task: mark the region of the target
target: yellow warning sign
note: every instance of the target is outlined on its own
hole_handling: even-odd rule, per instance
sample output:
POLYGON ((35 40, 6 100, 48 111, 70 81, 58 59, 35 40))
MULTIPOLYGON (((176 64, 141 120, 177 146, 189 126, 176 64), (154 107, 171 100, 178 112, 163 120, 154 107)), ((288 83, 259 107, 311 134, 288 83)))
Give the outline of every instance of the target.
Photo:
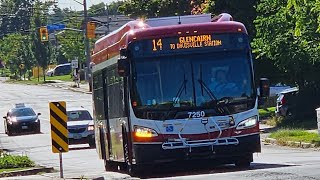
POLYGON ((69 151, 68 142, 67 118, 66 109, 66 102, 62 101, 60 102, 51 102, 49 103, 50 111, 50 120, 51 128, 52 148, 52 152, 54 153, 67 152, 69 151))

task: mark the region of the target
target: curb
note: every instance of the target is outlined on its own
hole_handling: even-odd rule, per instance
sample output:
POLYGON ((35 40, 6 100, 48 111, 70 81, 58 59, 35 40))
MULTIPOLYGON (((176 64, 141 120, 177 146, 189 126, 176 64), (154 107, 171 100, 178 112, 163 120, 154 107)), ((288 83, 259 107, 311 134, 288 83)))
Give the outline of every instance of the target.
POLYGON ((92 92, 82 90, 73 88, 71 87, 67 87, 67 89, 71 90, 71 91, 83 93, 88 94, 92 94, 92 92))
POLYGON ((271 138, 265 138, 264 142, 266 143, 278 145, 284 146, 288 146, 293 147, 306 149, 309 148, 315 148, 316 146, 316 144, 302 142, 286 141, 279 141, 275 139, 271 138))
POLYGON ((42 85, 45 86, 50 86, 52 87, 65 89, 70 90, 74 92, 78 92, 86 94, 92 94, 92 92, 85 90, 83 90, 76 88, 73 87, 68 85, 62 85, 58 84, 58 85, 53 83, 49 83, 47 84, 42 85))
POLYGON ((37 167, 39 168, 34 168, 22 170, 7 172, 0 173, 0 178, 6 177, 19 176, 35 175, 39 173, 50 173, 54 172, 54 168, 52 167, 49 168, 45 167, 37 167))

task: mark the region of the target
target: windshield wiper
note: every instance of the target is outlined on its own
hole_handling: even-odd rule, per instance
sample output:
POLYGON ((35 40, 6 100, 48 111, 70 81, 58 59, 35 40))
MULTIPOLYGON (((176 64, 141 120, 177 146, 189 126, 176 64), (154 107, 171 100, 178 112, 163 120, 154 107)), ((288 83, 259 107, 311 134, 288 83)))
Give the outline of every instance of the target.
POLYGON ((205 90, 212 100, 213 101, 217 102, 218 100, 213 93, 203 81, 204 80, 198 79, 199 84, 200 82, 202 94, 203 96, 203 88, 205 90))
POLYGON ((186 85, 188 81, 185 76, 184 74, 184 79, 175 97, 174 98, 173 103, 176 104, 179 102, 179 99, 183 91, 184 89, 185 91, 185 95, 187 93, 186 90, 186 85))
POLYGON ((220 112, 221 113, 228 112, 226 113, 230 114, 230 112, 227 106, 226 107, 224 103, 222 107, 224 108, 220 108, 219 105, 221 105, 221 104, 220 100, 217 99, 213 93, 204 82, 200 79, 198 79, 199 84, 200 83, 202 91, 204 89, 207 93, 211 99, 214 104, 220 112))
POLYGON ((229 105, 237 104, 241 104, 251 102, 255 100, 247 96, 245 97, 223 97, 218 100, 218 104, 222 104, 226 106, 229 105))

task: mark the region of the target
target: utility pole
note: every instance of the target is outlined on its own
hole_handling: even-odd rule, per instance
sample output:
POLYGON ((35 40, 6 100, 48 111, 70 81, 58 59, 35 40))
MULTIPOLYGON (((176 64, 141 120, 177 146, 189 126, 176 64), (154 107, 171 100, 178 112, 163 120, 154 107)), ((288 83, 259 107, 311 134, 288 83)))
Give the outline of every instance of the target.
POLYGON ((86 61, 87 70, 86 75, 86 79, 89 83, 89 90, 91 93, 92 89, 92 77, 90 65, 91 60, 90 57, 90 47, 89 40, 87 36, 87 30, 88 32, 87 26, 88 20, 87 5, 86 0, 83 0, 84 14, 84 32, 85 49, 86 61))
POLYGON ((110 23, 109 18, 109 12, 108 5, 106 2, 106 8, 107 22, 107 31, 106 35, 109 34, 110 30, 110 25, 109 27, 110 23))

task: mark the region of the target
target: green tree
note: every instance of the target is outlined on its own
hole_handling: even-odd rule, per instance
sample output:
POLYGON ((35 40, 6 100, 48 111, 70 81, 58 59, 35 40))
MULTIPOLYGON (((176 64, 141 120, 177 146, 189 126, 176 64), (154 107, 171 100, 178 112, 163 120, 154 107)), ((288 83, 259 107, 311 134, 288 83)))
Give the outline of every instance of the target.
POLYGON ((121 14, 119 10, 119 7, 123 5, 124 3, 124 1, 115 1, 111 2, 108 6, 107 4, 108 7, 108 11, 109 15, 119 15, 121 14))
POLYGON ((21 73, 22 75, 31 70, 34 64, 34 61, 33 54, 30 48, 30 44, 28 40, 28 36, 19 34, 20 33, 14 33, 16 34, 11 34, 4 37, 0 43, 0 58, 5 61, 6 64, 12 74, 18 75, 21 73), (24 64, 24 69, 21 70, 19 67, 20 64, 24 64))
POLYGON ((316 2, 308 1, 309 3, 298 8, 298 4, 295 8, 288 0, 280 0, 276 1, 270 0, 263 0, 258 6, 257 10, 259 15, 255 21, 256 25, 257 35, 252 44, 254 48, 254 52, 258 55, 257 58, 263 58, 272 60, 277 67, 284 73, 287 74, 288 81, 292 83, 296 83, 299 87, 303 88, 306 84, 307 81, 313 80, 312 75, 308 75, 313 71, 305 71, 311 68, 318 60, 319 53, 316 50, 316 45, 319 40, 319 36, 316 32, 317 28, 317 14, 312 11, 313 5, 316 2))
MULTIPOLYGON (((48 21, 47 17, 47 11, 46 11, 50 5, 51 4, 41 3, 40 1, 36 1, 34 7, 34 11, 35 11, 32 18, 34 33, 32 33, 31 38, 33 42, 33 46, 32 48, 38 66, 42 67, 43 73, 47 68, 50 60, 51 54, 50 56, 50 51, 51 47, 49 42, 41 42, 40 37, 39 28, 42 26, 46 26, 48 21)), ((44 79, 45 81, 45 77, 44 75, 44 79)))
POLYGON ((102 16, 106 15, 106 6, 102 1, 101 3, 94 5, 91 6, 88 11, 88 15, 92 17, 93 16, 102 16))
POLYGON ((48 18, 49 25, 50 24, 54 24, 59 23, 59 24, 63 23, 63 22, 68 11, 68 9, 61 9, 55 5, 52 11, 54 12, 51 14, 50 15, 48 18))
POLYGON ((85 62, 85 60, 84 35, 82 31, 80 31, 82 25, 83 27, 83 22, 81 17, 78 17, 76 12, 74 12, 68 14, 68 20, 67 27, 71 28, 75 30, 78 29, 78 31, 70 31, 72 30, 65 31, 57 36, 57 38, 59 45, 59 50, 64 57, 70 61, 76 58, 78 58, 80 64, 81 63, 85 62))
POLYGON ((124 14, 130 16, 134 18, 141 17, 146 17, 150 18, 155 17, 172 16, 177 15, 186 15, 191 14, 192 8, 191 4, 191 0, 130 0, 128 1, 124 1, 123 5, 119 7, 119 11, 124 14))
POLYGON ((302 113, 307 106, 308 110, 313 112, 317 104, 316 99, 320 99, 320 71, 319 48, 318 46, 320 38, 317 28, 318 28, 317 19, 319 15, 315 9, 316 0, 305 1, 291 0, 262 0, 257 7, 258 16, 255 21, 256 31, 256 37, 252 44, 254 52, 257 56, 258 61, 271 61, 285 77, 285 83, 293 84, 299 87, 301 94, 301 109, 302 113))
POLYGON ((1 0, 0 3, 1 5, 0 10, 0 14, 2 14, 0 24, 0 37, 10 33, 22 32, 29 29, 30 27, 30 18, 32 14, 33 0, 1 0))
POLYGON ((236 0, 208 0, 204 3, 206 3, 206 7, 203 11, 207 13, 211 13, 214 15, 218 15, 221 13, 229 13, 233 18, 236 21, 242 22, 246 27, 248 31, 249 37, 253 38, 255 33, 255 28, 253 22, 257 16, 255 7, 259 1, 255 0, 240 0, 242 1, 236 0))

